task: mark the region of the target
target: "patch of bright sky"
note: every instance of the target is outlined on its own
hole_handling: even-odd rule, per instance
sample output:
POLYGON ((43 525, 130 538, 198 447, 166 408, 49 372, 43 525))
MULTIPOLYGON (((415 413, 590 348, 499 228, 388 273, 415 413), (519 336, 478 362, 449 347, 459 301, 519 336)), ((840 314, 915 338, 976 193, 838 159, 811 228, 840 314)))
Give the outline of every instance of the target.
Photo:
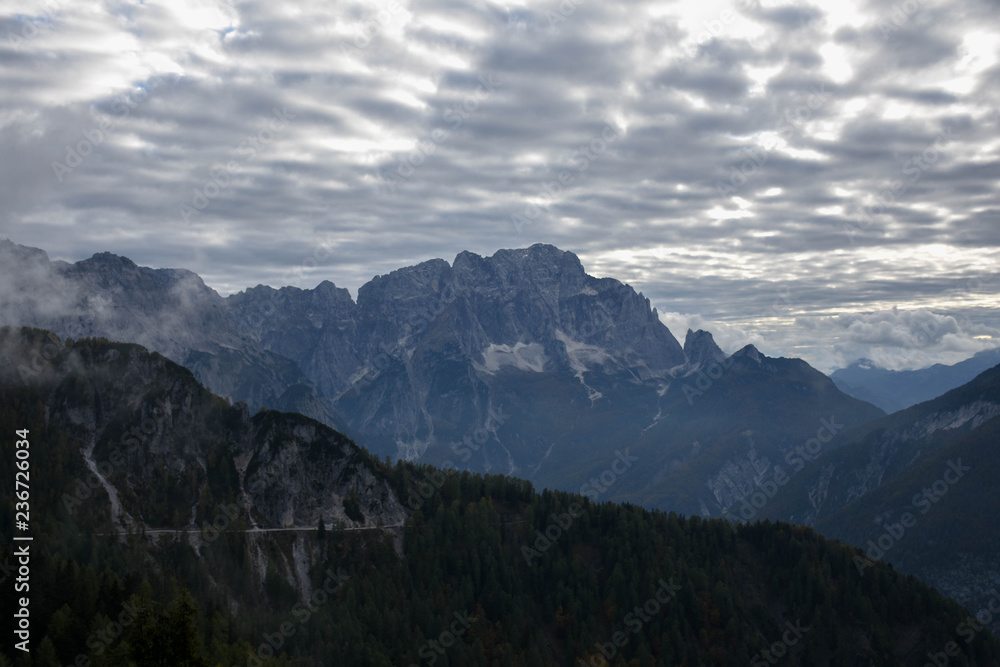
POLYGON ((814 161, 828 161, 830 157, 813 149, 802 149, 796 148, 786 145, 777 149, 796 159, 814 161))
POLYGON ((230 15, 219 4, 201 2, 197 0, 177 0, 163 6, 167 11, 171 11, 178 20, 178 24, 189 29, 196 30, 208 28, 216 30, 224 28, 231 23, 230 15))
MULTIPOLYGON (((834 33, 842 27, 861 28, 867 27, 876 22, 878 17, 870 12, 865 12, 863 7, 853 3, 821 2, 813 2, 812 5, 824 13, 824 19, 830 34, 834 33)), ((887 6, 885 11, 891 11, 891 7, 887 6)))
POLYGON ((744 69, 748 77, 754 82, 748 92, 752 95, 763 95, 766 91, 767 87, 767 83, 772 77, 781 72, 784 68, 783 63, 778 65, 767 67, 757 67, 746 65, 744 69))
POLYGON ((356 153, 383 152, 390 153, 410 150, 415 147, 415 142, 412 138, 384 136, 377 139, 367 139, 355 137, 329 137, 315 140, 315 143, 335 152, 356 153))
POLYGON ((705 212, 708 217, 718 220, 724 220, 754 217, 753 213, 747 210, 735 210, 725 209, 717 205, 705 212))
POLYGON ((959 95, 965 95, 971 93, 977 86, 982 73, 994 65, 997 61, 997 50, 1000 37, 990 33, 981 32, 968 34, 963 37, 963 43, 959 50, 961 58, 955 67, 949 69, 949 77, 942 85, 947 90, 959 95))
POLYGON ((913 110, 913 104, 904 104, 895 100, 891 100, 883 107, 881 116, 885 120, 897 120, 911 117, 913 110))
POLYGON ((819 51, 824 60, 824 73, 828 75, 832 80, 839 84, 843 84, 851 80, 853 76, 853 69, 848 62, 847 51, 842 47, 831 42, 820 47, 819 51))

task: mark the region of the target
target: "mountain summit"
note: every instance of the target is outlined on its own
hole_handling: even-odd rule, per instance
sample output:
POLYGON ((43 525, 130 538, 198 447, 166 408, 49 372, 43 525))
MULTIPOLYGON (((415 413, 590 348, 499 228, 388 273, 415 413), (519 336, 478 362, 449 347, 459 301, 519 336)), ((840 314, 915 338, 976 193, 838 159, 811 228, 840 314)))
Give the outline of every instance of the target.
POLYGON ((140 268, 128 259, 103 252, 73 265, 49 261, 44 252, 8 243, 0 246, 0 276, 20 289, 0 294, 0 324, 42 327, 68 337, 97 336, 144 345, 189 368, 208 388, 235 401, 304 413, 349 434, 378 455, 529 478, 545 486, 576 490, 635 446, 659 467, 632 467, 627 482, 599 486, 602 499, 622 497, 665 508, 680 500, 671 489, 682 488, 684 510, 717 515, 730 500, 717 487, 718 448, 743 447, 745 430, 769 434, 752 448, 778 458, 782 449, 808 438, 831 409, 849 425, 881 415, 876 408, 849 398, 801 360, 769 359, 750 345, 728 359, 707 331, 688 332, 682 347, 644 296, 616 279, 589 276, 576 255, 547 244, 499 251, 488 257, 462 251, 452 262, 434 259, 377 276, 359 289, 357 299, 326 280, 313 289, 253 287, 224 299, 189 270, 140 268), (780 398, 786 419, 773 425, 760 418, 770 401, 780 398), (672 462, 688 461, 695 440, 701 460, 682 481, 672 462))

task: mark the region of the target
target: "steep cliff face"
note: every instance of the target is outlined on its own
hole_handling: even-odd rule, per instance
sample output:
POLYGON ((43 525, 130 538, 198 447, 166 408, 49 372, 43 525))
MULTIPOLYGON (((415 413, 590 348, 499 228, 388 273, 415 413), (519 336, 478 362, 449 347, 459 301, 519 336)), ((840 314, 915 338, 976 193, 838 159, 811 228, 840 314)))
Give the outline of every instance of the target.
MULTIPOLYGON (((313 290, 254 288, 228 298, 226 303, 233 317, 265 349, 295 360, 333 405, 333 411, 375 451, 440 463, 468 454, 461 462, 471 468, 529 475, 540 466, 557 433, 539 424, 538 413, 523 402, 524 385, 544 384, 548 394, 559 398, 568 421, 600 400, 620 402, 623 384, 643 395, 636 409, 644 420, 656 413, 656 395, 687 362, 686 354, 643 296, 616 280, 591 278, 575 255, 550 246, 538 245, 524 249, 499 251, 490 258, 461 252, 452 265, 437 259, 377 276, 359 290, 357 304, 328 282, 313 290), (460 446, 477 432, 485 435, 474 450, 460 446), (525 406, 528 412, 510 413, 514 405, 525 406)), ((711 335, 701 332, 707 357, 711 357, 711 335)), ((632 409, 613 417, 619 421, 636 417, 632 409)))
POLYGON ((231 505, 241 508, 227 518, 250 527, 264 529, 316 526, 321 518, 329 526, 339 521, 349 526, 400 525, 406 514, 384 475, 376 470, 372 459, 347 438, 319 422, 300 415, 265 410, 251 416, 245 404, 230 405, 201 387, 191 373, 162 356, 135 345, 87 339, 63 346, 55 337, 37 330, 0 329, 0 385, 43 387, 48 419, 72 431, 82 453, 112 500, 112 517, 120 530, 188 530, 196 533, 217 519, 214 508, 231 505))
MULTIPOLYGON (((326 281, 312 290, 259 286, 223 299, 189 271, 138 267, 128 259, 103 252, 73 265, 49 261, 44 252, 0 242, 0 272, 14 289, 0 294, 3 306, 0 324, 40 326, 69 337, 98 336, 141 344, 185 365, 214 392, 252 405, 295 410, 364 438, 374 451, 418 459, 430 447, 447 449, 478 429, 497 433, 496 419, 518 374, 545 379, 571 401, 615 400, 595 385, 624 382, 661 389, 686 361, 685 353, 642 296, 616 280, 588 277, 576 255, 544 245, 501 251, 487 258, 465 252, 452 264, 433 260, 378 276, 360 289, 356 304, 347 292, 326 281)), ((515 457, 499 438, 468 464, 475 468, 525 472, 539 463, 531 448, 515 457)), ((550 439, 546 433, 526 433, 532 443, 550 439)))
POLYGON ((683 350, 690 367, 690 371, 694 371, 711 366, 713 364, 718 364, 725 360, 726 356, 718 346, 709 332, 703 330, 693 331, 689 329, 685 339, 683 350))
POLYGON ((305 370, 322 395, 334 397, 345 389, 351 376, 361 364, 355 345, 358 338, 355 305, 347 290, 336 287, 327 280, 312 290, 284 287, 277 290, 267 286, 257 286, 226 298, 226 309, 239 328, 264 350, 275 352, 292 361, 301 369, 305 370))

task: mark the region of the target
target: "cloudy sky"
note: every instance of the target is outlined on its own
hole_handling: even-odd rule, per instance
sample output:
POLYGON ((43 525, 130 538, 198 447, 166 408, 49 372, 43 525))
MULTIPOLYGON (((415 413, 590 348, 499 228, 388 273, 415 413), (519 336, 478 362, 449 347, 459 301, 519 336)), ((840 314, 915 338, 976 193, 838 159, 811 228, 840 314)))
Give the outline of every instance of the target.
POLYGON ((374 275, 431 258, 548 243, 578 254, 590 274, 620 278, 648 296, 678 337, 691 326, 710 329, 728 352, 752 341, 769 355, 802 356, 825 371, 865 355, 892 369, 954 362, 1000 343, 1000 205, 1000 5, 996 0, 806 3, 696 0, 612 3, 577 0, 525 2, 430 0, 264 2, 27 0, 0 8, 0 235, 72 262, 107 249, 149 266, 191 268, 223 295, 257 284, 312 286, 326 278, 355 292, 374 275))

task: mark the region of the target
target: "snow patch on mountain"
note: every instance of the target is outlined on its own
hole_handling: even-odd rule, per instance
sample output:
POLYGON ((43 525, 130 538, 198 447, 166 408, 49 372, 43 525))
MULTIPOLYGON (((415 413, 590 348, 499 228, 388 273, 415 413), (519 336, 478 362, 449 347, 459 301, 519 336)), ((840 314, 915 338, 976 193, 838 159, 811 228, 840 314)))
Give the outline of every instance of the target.
POLYGON ((584 373, 591 371, 586 364, 603 365, 611 356, 601 348, 572 339, 560 330, 555 330, 555 336, 565 347, 571 368, 575 371, 575 375, 587 390, 591 403, 604 396, 603 394, 589 386, 584 379, 584 373))
POLYGON ((514 346, 492 343, 485 348, 482 353, 484 360, 482 365, 475 364, 477 369, 493 375, 503 366, 512 366, 518 370, 534 372, 544 372, 545 363, 548 359, 545 353, 544 348, 540 343, 531 343, 517 342, 514 346))

